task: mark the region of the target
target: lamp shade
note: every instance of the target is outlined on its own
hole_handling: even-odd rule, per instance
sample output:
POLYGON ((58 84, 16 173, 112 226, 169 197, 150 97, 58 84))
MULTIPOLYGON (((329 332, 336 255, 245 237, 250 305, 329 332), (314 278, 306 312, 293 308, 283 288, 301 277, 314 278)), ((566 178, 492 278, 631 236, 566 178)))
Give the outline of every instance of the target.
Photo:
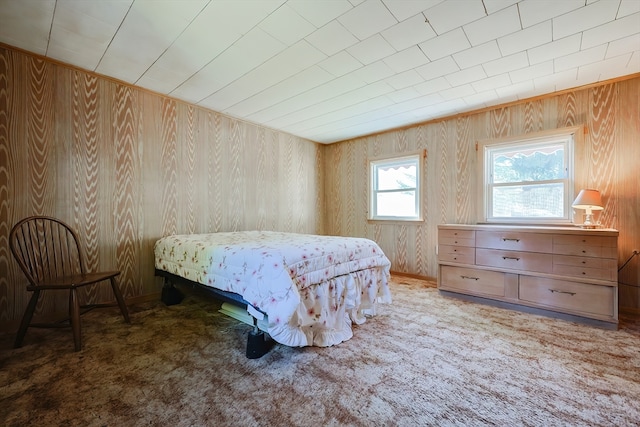
POLYGON ((591 210, 604 210, 603 206, 600 193, 598 190, 590 189, 582 189, 572 204, 572 208, 591 210))

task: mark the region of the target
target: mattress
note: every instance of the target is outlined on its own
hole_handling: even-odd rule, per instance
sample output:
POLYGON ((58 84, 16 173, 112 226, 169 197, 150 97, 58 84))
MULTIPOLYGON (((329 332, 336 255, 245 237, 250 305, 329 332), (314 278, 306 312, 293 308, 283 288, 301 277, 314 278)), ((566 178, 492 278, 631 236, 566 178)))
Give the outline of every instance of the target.
POLYGON ((289 346, 331 346, 352 338, 352 324, 362 324, 368 315, 374 315, 377 303, 391 303, 391 294, 388 286, 390 262, 378 245, 371 240, 363 238, 329 236, 263 231, 246 231, 204 234, 174 235, 158 239, 154 249, 156 268, 204 285, 239 294, 247 302, 267 315, 269 335, 276 341, 289 346))

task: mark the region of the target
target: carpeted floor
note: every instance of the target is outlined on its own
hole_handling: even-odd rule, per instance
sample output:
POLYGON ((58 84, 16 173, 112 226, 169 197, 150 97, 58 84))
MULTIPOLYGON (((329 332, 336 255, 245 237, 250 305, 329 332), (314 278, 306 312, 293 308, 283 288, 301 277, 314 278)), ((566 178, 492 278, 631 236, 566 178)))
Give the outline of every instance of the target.
POLYGON ((84 316, 83 351, 74 354, 70 330, 29 330, 22 349, 12 349, 13 335, 0 335, 0 426, 311 426, 429 426, 634 426, 640 421, 640 324, 627 320, 617 332, 443 297, 427 282, 394 276, 393 304, 380 306, 378 316, 355 328, 353 339, 332 348, 291 348, 277 345, 262 359, 250 360, 244 354, 249 327, 218 313, 219 302, 192 294, 180 305, 167 307, 158 302, 132 307, 132 325, 124 324, 116 311, 94 311, 84 316))

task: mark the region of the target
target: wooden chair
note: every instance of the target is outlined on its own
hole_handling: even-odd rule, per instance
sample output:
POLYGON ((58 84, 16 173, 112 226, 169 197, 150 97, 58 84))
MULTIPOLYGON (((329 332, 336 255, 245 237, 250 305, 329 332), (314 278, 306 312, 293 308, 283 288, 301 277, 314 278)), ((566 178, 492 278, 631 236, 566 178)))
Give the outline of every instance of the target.
POLYGON ((118 305, 126 322, 130 323, 128 310, 116 281, 120 271, 114 271, 87 273, 84 265, 83 256, 77 235, 68 225, 57 219, 45 216, 31 216, 20 221, 11 229, 9 245, 12 253, 28 280, 27 290, 33 293, 23 316, 14 344, 15 349, 20 347, 28 327, 72 327, 75 351, 81 350, 81 315, 94 308, 115 306, 115 304, 98 304, 80 305, 77 290, 82 287, 93 285, 109 280, 118 305), (47 290, 69 290, 69 319, 55 323, 32 323, 33 315, 41 292, 47 290))

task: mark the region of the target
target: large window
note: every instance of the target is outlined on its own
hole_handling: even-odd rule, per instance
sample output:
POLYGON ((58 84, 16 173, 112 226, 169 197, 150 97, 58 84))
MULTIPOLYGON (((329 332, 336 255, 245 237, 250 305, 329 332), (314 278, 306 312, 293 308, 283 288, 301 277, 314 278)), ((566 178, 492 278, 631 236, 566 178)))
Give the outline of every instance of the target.
POLYGON ((380 220, 422 220, 421 199, 422 153, 418 153, 400 157, 370 160, 370 206, 369 219, 380 220))
POLYGON ((479 146, 480 163, 482 170, 482 216, 484 222, 521 223, 569 223, 572 219, 570 203, 573 198, 573 161, 575 128, 536 136, 530 136, 498 141, 485 141, 479 146))

